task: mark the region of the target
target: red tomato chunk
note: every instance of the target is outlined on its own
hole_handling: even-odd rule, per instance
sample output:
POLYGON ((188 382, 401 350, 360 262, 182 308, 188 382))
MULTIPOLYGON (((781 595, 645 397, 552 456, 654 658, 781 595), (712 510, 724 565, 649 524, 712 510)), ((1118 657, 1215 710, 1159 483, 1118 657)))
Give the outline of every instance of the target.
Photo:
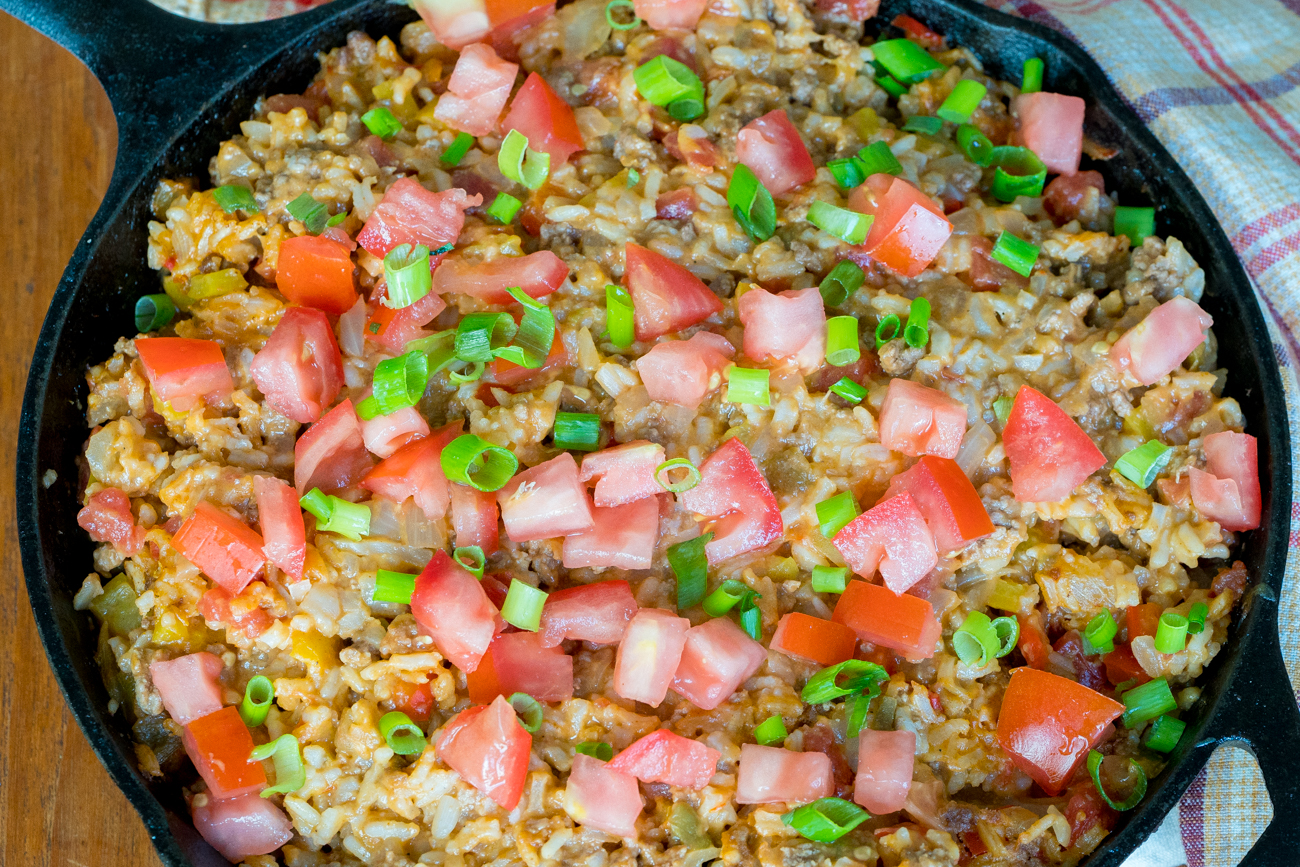
POLYGON ((505 697, 499 695, 489 706, 475 706, 462 711, 444 727, 436 742, 437 755, 471 785, 506 810, 513 810, 518 803, 524 787, 532 744, 532 737, 519 722, 515 711, 505 697))
POLYGON ((935 542, 915 501, 909 493, 902 493, 883 500, 871 509, 854 519, 835 536, 833 543, 853 571, 864 578, 871 578, 878 569, 886 586, 895 593, 901 594, 926 576, 938 564, 935 542))
POLYGON ((578 480, 578 467, 572 455, 567 452, 518 474, 496 494, 507 535, 515 543, 565 536, 589 530, 596 526, 591 504, 585 488, 578 480))
POLYGON ((173 538, 172 544, 183 556, 231 594, 237 594, 262 571, 266 559, 262 550, 264 543, 262 537, 240 520, 205 502, 200 502, 191 516, 182 525, 173 538))
POLYGON ((929 455, 945 458, 955 458, 959 451, 966 429, 967 412, 963 404, 940 391, 903 379, 895 378, 890 381, 880 413, 879 423, 881 443, 892 450, 914 457, 929 455))
POLYGON ((899 595, 884 587, 857 580, 850 581, 834 610, 833 620, 854 630, 860 640, 895 650, 912 660, 932 658, 941 630, 929 601, 908 594, 899 595))
POLYGON ((650 569, 659 533, 660 502, 657 496, 607 508, 595 507, 592 511, 593 527, 565 536, 562 548, 562 561, 565 568, 572 569, 587 567, 611 567, 631 570, 650 569))
POLYGON ((575 822, 621 837, 636 838, 636 822, 644 806, 636 779, 591 756, 575 754, 564 796, 564 810, 575 822))
POLYGON ((210 845, 233 864, 255 855, 266 855, 274 852, 294 837, 294 830, 291 822, 282 810, 270 801, 254 793, 218 800, 196 796, 193 812, 195 828, 210 845))
POLYGON ((452 128, 476 136, 483 136, 496 131, 499 118, 509 97, 519 68, 517 64, 502 61, 491 47, 481 42, 466 46, 462 50, 447 84, 447 91, 439 98, 434 111, 434 118, 452 128))
POLYGON ((344 381, 341 353, 325 313, 320 310, 304 307, 290 307, 284 314, 264 346, 254 357, 249 369, 254 381, 271 406, 287 417, 302 424, 316 422, 338 395, 344 381))
POLYGON ((649 249, 629 242, 625 247, 626 267, 625 281, 634 305, 635 336, 637 340, 653 340, 666 334, 682 330, 722 311, 723 303, 708 287, 686 268, 649 249))
POLYGON ((293 488, 281 480, 264 476, 255 476, 254 488, 263 540, 263 553, 268 560, 296 581, 303 577, 306 554, 305 525, 297 494, 293 488))
POLYGON ((1207 461, 1207 473, 1191 467, 1190 474, 1192 500, 1203 516, 1220 524, 1224 529, 1239 531, 1257 528, 1261 522, 1262 497, 1258 470, 1257 441, 1255 437, 1247 434, 1225 431, 1206 436, 1202 442, 1207 461))
POLYGON ((437 193, 428 190, 415 177, 398 179, 387 190, 357 237, 357 242, 375 257, 382 258, 394 248, 403 244, 424 245, 432 252, 457 240, 463 227, 465 209, 483 204, 481 195, 467 195, 464 190, 456 188, 437 193))
POLYGON ((548 250, 520 256, 503 256, 480 263, 469 263, 458 256, 450 256, 434 271, 434 291, 441 294, 458 293, 473 296, 493 305, 508 305, 517 303, 506 290, 512 287, 521 289, 526 295, 535 299, 544 297, 557 290, 568 279, 569 267, 555 254, 548 250))
POLYGON ((816 169, 807 148, 795 127, 784 110, 777 108, 745 125, 736 135, 736 160, 749 168, 773 196, 778 196, 809 182, 815 177, 816 169))
POLYGON ((932 262, 952 232, 952 226, 938 206, 927 196, 901 178, 892 178, 886 191, 877 197, 875 218, 865 242, 865 249, 873 258, 905 277, 916 277, 932 262))
POLYGON ((378 415, 373 418, 360 422, 363 441, 368 451, 382 459, 389 458, 408 443, 429 437, 430 430, 423 416, 416 407, 405 407, 385 415, 378 415))
POLYGON ((1151 385, 1177 369, 1193 351, 1207 339, 1207 332, 1214 320, 1192 300, 1180 296, 1160 305, 1153 310, 1137 325, 1125 333, 1113 346, 1110 352, 1111 362, 1121 374, 1128 372, 1142 385, 1151 385))
POLYGON ((1003 432, 1003 444, 1009 461, 1013 492, 1017 500, 1024 502, 1058 502, 1065 499, 1096 470, 1105 465, 1106 459, 1087 434, 1053 401, 1029 386, 1020 386, 1003 432))
POLYGON ((715 564, 740 555, 765 548, 781 537, 783 530, 782 518, 771 490, 749 451, 738 438, 728 440, 703 462, 700 468, 702 478, 697 486, 679 495, 681 504, 691 511, 704 516, 719 519, 713 524, 714 539, 705 545, 708 563, 715 564))
POLYGON ((149 665, 150 676, 162 699, 164 707, 173 720, 182 726, 222 709, 221 686, 219 680, 224 666, 220 658, 208 652, 200 652, 182 656, 172 660, 156 660, 149 665))
POLYGON ((605 508, 622 505, 662 494, 664 490, 655 479, 655 470, 665 461, 665 450, 660 444, 639 440, 585 455, 580 468, 579 481, 585 484, 596 481, 593 500, 596 507, 605 508))
POLYGON ((158 396, 178 411, 185 412, 197 405, 201 398, 210 394, 218 395, 223 399, 228 398, 234 386, 221 346, 214 341, 170 337, 136 338, 135 346, 148 381, 158 396))
POLYGON ((822 752, 795 752, 781 748, 749 744, 743 744, 741 750, 737 779, 736 800, 738 804, 765 804, 772 803, 803 804, 834 794, 834 787, 832 760, 822 752))
POLYGON ((458 0, 452 3, 445 0, 413 0, 412 6, 423 19, 440 43, 455 50, 488 36, 491 27, 489 18, 481 0, 458 0))
POLYGON ((183 727, 183 743, 186 751, 215 799, 231 798, 260 791, 267 786, 267 779, 260 763, 251 761, 249 757, 254 747, 253 740, 236 707, 228 706, 192 721, 183 727))
POLYGON ((471 687, 474 680, 483 681, 495 680, 495 684, 483 684, 490 688, 471 689, 471 700, 486 704, 498 695, 509 696, 517 692, 523 692, 542 702, 559 701, 572 698, 574 693, 573 672, 573 658, 558 647, 544 645, 537 634, 522 631, 497 635, 471 678, 471 687))
POLYGON ((303 432, 295 444, 294 477, 295 488, 301 496, 317 486, 327 493, 332 493, 360 481, 374 466, 365 445, 362 429, 350 399, 345 399, 303 432))
POLYGON ((646 608, 638 610, 628 624, 618 648, 613 683, 614 692, 625 699, 643 702, 656 708, 663 700, 680 662, 690 621, 663 609, 646 608))
POLYGON ((781 617, 770 643, 772 649, 826 666, 838 664, 853 657, 857 643, 857 637, 853 630, 842 624, 798 612, 790 612, 781 617))
POLYGON ((979 495, 961 467, 954 460, 926 455, 906 471, 893 477, 885 495, 886 499, 905 492, 910 494, 930 529, 939 554, 946 554, 992 533, 994 527, 979 495))
POLYGON ((277 289, 292 303, 314 308, 336 316, 345 313, 356 303, 358 296, 353 275, 355 270, 349 247, 329 238, 304 235, 285 239, 280 246, 276 275, 277 289))
POLYGON ((644 782, 657 783, 693 790, 704 789, 715 774, 720 753, 700 742, 686 738, 664 729, 660 729, 637 740, 621 752, 609 764, 609 768, 626 773, 644 782))
POLYGON ((687 630, 683 651, 670 688, 703 710, 712 710, 728 699, 767 659, 767 650, 726 617, 716 617, 687 630))
POLYGON ((615 580, 568 588, 550 593, 545 602, 538 634, 543 646, 554 646, 565 640, 578 640, 600 645, 618 644, 638 607, 627 581, 615 580))
POLYGON ((686 341, 670 340, 658 343, 647 353, 636 360, 634 364, 651 399, 681 406, 695 411, 709 392, 721 385, 723 374, 736 350, 725 337, 701 330, 686 341))
POLYGON ((641 18, 654 30, 693 30, 708 5, 707 0, 634 0, 634 13, 641 18))
POLYGON ((432 637, 440 653, 463 671, 473 673, 502 624, 497 609, 488 598, 482 584, 469 572, 457 564, 443 551, 437 551, 416 580, 411 605, 412 615, 423 631, 432 637))
POLYGON ((907 730, 883 731, 864 729, 859 736, 858 765, 854 788, 854 801, 873 814, 880 815, 896 812, 904 808, 911 788, 916 748, 916 734, 907 730))
POLYGON ((110 542, 118 552, 125 556, 131 556, 139 552, 144 543, 146 533, 145 529, 136 525, 129 498, 120 488, 103 488, 92 496, 84 507, 77 514, 78 525, 88 533, 93 541, 100 542, 110 542))
POLYGON ((503 133, 516 129, 528 138, 530 146, 535 150, 549 154, 551 158, 550 171, 554 172, 566 163, 570 155, 584 148, 584 143, 571 107, 559 97, 538 73, 531 72, 515 96, 501 125, 503 133))
POLYGON ((1013 102, 1012 111, 1019 119, 1019 134, 1025 145, 1039 157, 1050 172, 1071 176, 1077 172, 1082 153, 1083 127, 1086 104, 1081 97, 1044 92, 1017 95, 1013 102))
POLYGON ((487 555, 495 552, 499 546, 499 531, 498 508, 494 493, 478 491, 465 485, 451 484, 450 489, 450 504, 455 541, 458 546, 478 545, 487 555))
POLYGON ((770 293, 760 287, 754 287, 742 295, 736 305, 744 330, 743 348, 746 356, 756 361, 774 360, 788 362, 805 374, 815 371, 825 363, 826 343, 826 316, 820 290, 816 287, 782 292, 778 294, 770 293))
MULTIPOLYGON (((424 437, 409 442, 372 469, 359 484, 360 486, 398 504, 411 497, 429 520, 438 520, 447 513, 450 485, 441 466, 441 452, 448 443, 461 433, 462 422, 457 420, 424 437)), ((493 506, 493 522, 495 525, 495 506, 493 506)))

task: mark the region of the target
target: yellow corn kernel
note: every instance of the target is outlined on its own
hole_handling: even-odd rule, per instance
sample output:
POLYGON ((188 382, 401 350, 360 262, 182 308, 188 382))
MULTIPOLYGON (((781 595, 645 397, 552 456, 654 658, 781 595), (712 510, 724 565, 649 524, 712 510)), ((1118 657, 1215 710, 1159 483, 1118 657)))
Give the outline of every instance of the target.
POLYGON ((375 100, 391 100, 394 94, 394 90, 392 82, 388 80, 384 80, 372 87, 372 92, 375 100))
POLYGON ((1126 433, 1141 437, 1145 440, 1157 439, 1157 433, 1141 407, 1137 407, 1124 418, 1123 429, 1126 433))
POLYGON ((171 610, 164 610, 157 619, 153 630, 152 637, 153 642, 157 644, 189 644, 191 636, 189 627, 185 620, 171 610))
POLYGON ((336 639, 324 636, 314 630, 304 632, 300 631, 292 631, 291 654, 308 666, 322 668, 338 664, 338 648, 336 639))
POLYGON ((776 581, 792 580, 798 577, 799 573, 798 563, 792 558, 787 557, 783 558, 777 558, 768 571, 769 577, 776 581))
POLYGON ((420 68, 424 81, 428 83, 436 82, 442 77, 443 67, 441 60, 434 58, 429 60, 424 64, 420 68))
POLYGON ((864 107, 845 119, 848 124, 864 141, 869 137, 879 132, 882 127, 881 119, 871 107, 864 107))
POLYGON ((1029 587, 999 578, 994 580, 993 590, 986 601, 989 607, 1005 611, 1016 612, 1020 610, 1022 598, 1029 587))
POLYGON ((417 112, 415 117, 418 122, 432 126, 436 129, 442 128, 443 124, 435 118, 434 114, 436 107, 436 100, 429 103, 417 112))

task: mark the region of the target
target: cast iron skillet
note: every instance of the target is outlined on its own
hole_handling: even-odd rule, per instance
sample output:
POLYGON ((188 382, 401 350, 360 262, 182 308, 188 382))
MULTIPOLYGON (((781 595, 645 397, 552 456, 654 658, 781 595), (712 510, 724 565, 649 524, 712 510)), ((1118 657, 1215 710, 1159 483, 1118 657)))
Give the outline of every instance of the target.
MULTIPOLYGON (((104 201, 63 274, 43 326, 27 382, 16 471, 17 511, 24 570, 37 625, 56 676, 77 720, 110 774, 141 815, 163 862, 171 867, 205 867, 225 862, 195 834, 177 786, 146 781, 138 772, 123 719, 106 713, 108 699, 94 660, 95 635, 89 615, 73 611, 71 600, 91 562, 91 544, 74 522, 79 503, 77 460, 86 437, 84 370, 109 355, 118 336, 133 333, 132 302, 159 283, 145 262, 151 191, 160 177, 207 177, 208 161, 263 94, 302 92, 318 68, 315 53, 341 44, 352 29, 395 36, 414 13, 384 0, 341 0, 296 17, 257 25, 219 26, 179 19, 141 0, 0 0, 0 6, 71 50, 100 79, 115 109, 119 135, 116 168, 104 201), (41 481, 50 469, 58 474, 51 485, 41 481)), ((1249 431, 1258 436, 1265 520, 1238 551, 1259 583, 1232 627, 1230 640, 1206 673, 1203 699, 1187 714, 1188 731, 1142 806, 1129 814, 1087 863, 1091 867, 1116 867, 1156 828, 1219 743, 1237 743, 1258 755, 1276 815, 1245 864, 1300 865, 1300 714, 1279 650, 1277 608, 1287 550, 1291 496, 1288 424, 1275 351, 1250 284, 1220 227, 1190 181, 1081 49, 1052 31, 963 0, 886 0, 876 22, 887 22, 905 10, 976 53, 994 76, 1016 80, 1026 57, 1046 59, 1047 89, 1086 97, 1088 133, 1120 154, 1098 167, 1125 204, 1155 203, 1159 232, 1180 237, 1207 273, 1205 306, 1214 317, 1222 362, 1230 371, 1229 392, 1241 402, 1249 431)))

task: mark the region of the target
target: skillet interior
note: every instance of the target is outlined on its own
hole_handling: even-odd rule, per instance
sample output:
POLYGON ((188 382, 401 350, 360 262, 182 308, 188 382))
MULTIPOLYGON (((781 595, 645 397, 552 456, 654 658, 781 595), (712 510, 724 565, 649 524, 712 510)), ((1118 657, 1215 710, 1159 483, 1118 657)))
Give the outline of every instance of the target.
MULTIPOLYGON (((71 600, 89 566, 92 545, 75 523, 78 498, 77 461, 84 443, 84 369, 109 355, 118 336, 133 331, 129 304, 158 278, 145 264, 151 191, 160 177, 197 177, 206 182, 208 159, 249 114, 258 95, 303 90, 318 69, 315 53, 342 43, 351 29, 394 36, 414 13, 382 0, 341 0, 301 19, 301 31, 279 30, 287 44, 275 57, 254 39, 240 42, 254 28, 207 28, 220 56, 229 56, 229 90, 210 96, 221 85, 190 81, 137 106, 112 79, 133 63, 161 70, 179 51, 158 46, 146 60, 97 57, 92 66, 114 98, 122 138, 113 186, 64 277, 42 330, 25 397, 17 473, 19 529, 29 592, 47 653, 73 712, 114 779, 141 813, 165 864, 219 865, 225 863, 194 833, 177 786, 147 783, 137 772, 126 725, 105 712, 108 698, 94 660, 95 638, 89 615, 72 611, 71 600), (58 479, 47 488, 39 482, 46 469, 56 469, 58 479)), ((1096 166, 1125 204, 1154 203, 1158 211, 1158 232, 1181 238, 1207 274, 1206 308, 1216 319, 1220 357, 1231 372, 1228 391, 1242 403, 1248 430, 1259 437, 1261 473, 1265 475, 1265 524, 1245 540, 1237 555, 1275 591, 1280 591, 1289 526, 1290 482, 1289 434, 1277 359, 1249 282, 1225 237, 1192 184, 1082 51, 1056 34, 961 0, 891 0, 883 4, 875 28, 906 10, 978 55, 991 74, 1015 81, 1025 58, 1039 55, 1047 61, 1047 88, 1087 98, 1089 136, 1120 149, 1117 158, 1096 166)), ((1141 808, 1128 814, 1087 865, 1117 865, 1155 828, 1220 741, 1241 738, 1264 756, 1277 819, 1259 849, 1259 864, 1288 863, 1266 853, 1289 851, 1300 816, 1300 757, 1294 757, 1300 721, 1277 647, 1276 604, 1258 601, 1232 625, 1232 639, 1204 676, 1205 697, 1187 717, 1190 731, 1141 808)), ((39 19, 38 0, 0 0, 27 20, 39 19)), ((168 82, 137 67, 136 80, 168 82)))

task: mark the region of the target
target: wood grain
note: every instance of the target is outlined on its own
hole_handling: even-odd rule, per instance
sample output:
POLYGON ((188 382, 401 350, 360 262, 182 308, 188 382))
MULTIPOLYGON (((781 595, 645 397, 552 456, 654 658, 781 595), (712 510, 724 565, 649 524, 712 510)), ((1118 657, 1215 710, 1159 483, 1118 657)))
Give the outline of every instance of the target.
POLYGON ((0 13, 0 156, 0 210, 8 224, 0 235, 0 295, 6 302, 0 325, 0 522, 5 530, 0 588, 0 730, 0 863, 9 867, 159 865, 141 821, 107 775, 67 709, 41 648, 23 583, 15 527, 13 474, 19 413, 29 361, 48 304, 65 264, 108 187, 115 150, 116 128, 109 104, 97 82, 71 55, 7 15, 0 13))

